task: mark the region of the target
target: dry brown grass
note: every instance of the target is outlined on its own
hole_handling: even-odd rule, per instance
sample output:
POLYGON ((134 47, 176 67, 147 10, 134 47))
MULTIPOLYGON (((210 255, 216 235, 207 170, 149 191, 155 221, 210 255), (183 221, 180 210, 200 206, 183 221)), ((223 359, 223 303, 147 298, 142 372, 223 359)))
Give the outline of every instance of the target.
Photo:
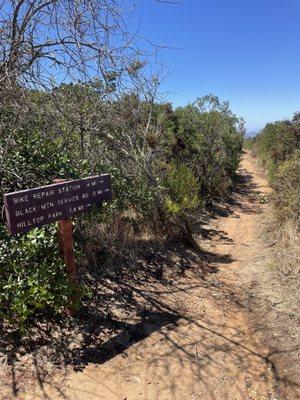
POLYGON ((300 272, 300 232, 296 222, 291 222, 291 221, 281 226, 275 228, 275 236, 277 240, 276 254, 276 258, 278 261, 279 268, 282 273, 294 276, 299 276, 300 272))

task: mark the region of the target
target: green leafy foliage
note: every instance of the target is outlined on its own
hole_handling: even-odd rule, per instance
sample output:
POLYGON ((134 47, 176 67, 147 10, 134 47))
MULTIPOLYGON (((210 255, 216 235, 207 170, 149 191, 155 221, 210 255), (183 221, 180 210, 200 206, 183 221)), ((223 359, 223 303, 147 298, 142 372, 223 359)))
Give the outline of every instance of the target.
POLYGON ((1 180, 1 194, 8 192, 25 189, 34 186, 52 183, 53 179, 58 178, 78 178, 79 174, 72 166, 69 154, 61 149, 58 143, 52 140, 44 138, 40 131, 34 130, 20 130, 9 136, 8 140, 4 137, 0 138, 0 146, 8 146, 5 158, 2 160, 0 182, 1 180))
POLYGON ((7 322, 17 325, 23 330, 29 318, 37 313, 42 312, 47 314, 60 313, 67 304, 72 291, 72 286, 66 276, 65 267, 58 254, 58 249, 54 227, 50 226, 40 229, 34 229, 30 233, 16 237, 10 237, 2 225, 0 228, 0 317, 7 322))
POLYGON ((267 169, 270 182, 272 184, 276 176, 276 172, 279 165, 291 157, 295 149, 300 148, 300 129, 293 125, 288 120, 271 124, 267 124, 257 139, 258 154, 265 168, 267 169))
POLYGON ((201 202, 199 196, 199 185, 197 180, 192 171, 187 166, 182 163, 173 163, 169 165, 165 183, 168 190, 168 194, 165 198, 165 208, 166 212, 172 215, 181 215, 187 212, 192 212, 200 206, 201 202))
POLYGON ((176 110, 177 122, 177 126, 176 135, 182 145, 176 155, 181 160, 186 162, 192 169, 199 182, 201 193, 203 198, 210 199, 216 196, 223 196, 232 184, 241 157, 244 132, 243 121, 239 119, 229 110, 228 103, 222 103, 216 96, 210 95, 198 100, 193 104, 176 110))
POLYGON ((300 128, 298 122, 298 114, 296 112, 292 121, 280 121, 266 125, 259 135, 252 139, 252 151, 259 156, 263 166, 267 170, 269 181, 273 188, 273 193, 271 197, 273 201, 274 211, 278 222, 283 225, 290 222, 299 229, 300 227, 300 216, 299 212, 300 196, 300 128))

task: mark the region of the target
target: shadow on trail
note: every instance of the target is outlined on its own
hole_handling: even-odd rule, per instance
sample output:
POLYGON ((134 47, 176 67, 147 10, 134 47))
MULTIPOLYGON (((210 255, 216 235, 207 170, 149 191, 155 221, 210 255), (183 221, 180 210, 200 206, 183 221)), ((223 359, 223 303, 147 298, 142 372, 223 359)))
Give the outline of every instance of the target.
MULTIPOLYGON (((179 243, 173 243, 165 246, 150 241, 136 245, 140 250, 135 252, 135 259, 118 266, 104 274, 94 269, 85 273, 84 282, 92 291, 92 297, 84 299, 84 306, 74 320, 66 317, 50 321, 40 316, 31 331, 21 338, 14 332, 1 331, 0 352, 5 355, 8 372, 2 380, 0 371, 0 393, 3 387, 16 397, 33 379, 37 382, 45 399, 50 399, 44 388, 51 386, 61 398, 66 398, 61 388, 65 378, 57 385, 51 378, 60 371, 63 378, 70 369, 82 372, 89 363, 102 364, 119 355, 125 354, 128 349, 156 332, 163 332, 166 341, 168 337, 168 332, 176 331, 177 322, 184 317, 176 307, 168 308, 154 299, 158 296, 167 296, 171 294, 186 294, 200 286, 210 274, 217 272, 217 268, 207 259, 218 261, 218 255, 210 252, 199 254, 179 243), (181 279, 190 275, 194 277, 181 285, 181 279)), ((182 347, 183 353, 188 352, 182 347)), ((225 262, 232 262, 228 258, 225 262)), ((190 354, 191 359, 195 356, 190 354)))
MULTIPOLYGON (((145 311, 142 320, 136 324, 128 323, 119 324, 122 326, 122 331, 117 335, 111 338, 102 345, 94 345, 89 338, 84 342, 85 345, 71 361, 73 364, 78 362, 78 367, 74 368, 77 370, 89 363, 103 364, 118 355, 121 354, 135 344, 146 338, 153 333, 160 330, 164 327, 168 330, 173 329, 180 317, 179 315, 166 312, 153 312, 145 311)), ((118 320, 114 322, 118 324, 118 320)))

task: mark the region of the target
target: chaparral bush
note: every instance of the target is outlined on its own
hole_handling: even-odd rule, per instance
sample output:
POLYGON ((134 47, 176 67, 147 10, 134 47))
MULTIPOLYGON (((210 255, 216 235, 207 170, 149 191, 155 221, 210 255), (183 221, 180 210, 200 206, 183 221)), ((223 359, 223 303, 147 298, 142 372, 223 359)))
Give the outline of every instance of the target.
POLYGON ((67 278, 64 264, 59 257, 58 250, 58 246, 55 233, 55 228, 51 226, 39 229, 35 229, 28 233, 17 237, 9 237, 3 226, 0 226, 0 318, 11 324, 16 325, 24 329, 27 321, 38 313, 42 313, 48 315, 55 313, 60 313, 69 303, 69 299, 73 289, 72 285, 67 278))
POLYGON ((268 174, 269 181, 273 191, 270 197, 271 201, 275 224, 274 233, 278 247, 275 253, 278 260, 279 270, 283 275, 291 278, 295 277, 296 281, 300 278, 298 276, 300 269, 300 249, 298 244, 300 241, 300 137, 299 113, 295 113, 294 118, 290 121, 283 121, 267 124, 265 128, 253 139, 252 148, 259 157, 268 174))
POLYGON ((300 128, 287 121, 281 121, 270 124, 267 124, 257 138, 258 153, 263 165, 268 172, 270 183, 272 184, 276 178, 276 171, 281 163, 289 159, 297 148, 300 148, 300 128))
POLYGON ((297 209, 296 205, 298 193, 298 171, 298 165, 300 146, 300 128, 298 124, 292 121, 285 120, 273 123, 269 123, 265 127, 252 141, 256 148, 256 151, 263 165, 268 173, 269 181, 274 189, 273 197, 275 202, 276 214, 282 213, 282 220, 291 219, 297 219, 295 214, 292 210, 297 209))

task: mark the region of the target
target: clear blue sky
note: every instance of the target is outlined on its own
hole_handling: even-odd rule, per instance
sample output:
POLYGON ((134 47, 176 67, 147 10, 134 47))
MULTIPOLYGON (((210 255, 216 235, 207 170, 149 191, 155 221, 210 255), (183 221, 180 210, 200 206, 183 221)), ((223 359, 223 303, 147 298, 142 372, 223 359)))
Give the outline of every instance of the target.
POLYGON ((291 117, 294 111, 300 110, 300 0, 183 0, 177 5, 163 4, 153 0, 143 0, 136 10, 141 22, 139 33, 145 35, 154 42, 168 46, 183 48, 176 50, 166 49, 159 55, 169 73, 161 89, 166 92, 166 96, 175 106, 184 105, 198 97, 211 92, 225 100, 229 100, 235 113, 245 118, 249 132, 262 128, 266 122, 291 117))

